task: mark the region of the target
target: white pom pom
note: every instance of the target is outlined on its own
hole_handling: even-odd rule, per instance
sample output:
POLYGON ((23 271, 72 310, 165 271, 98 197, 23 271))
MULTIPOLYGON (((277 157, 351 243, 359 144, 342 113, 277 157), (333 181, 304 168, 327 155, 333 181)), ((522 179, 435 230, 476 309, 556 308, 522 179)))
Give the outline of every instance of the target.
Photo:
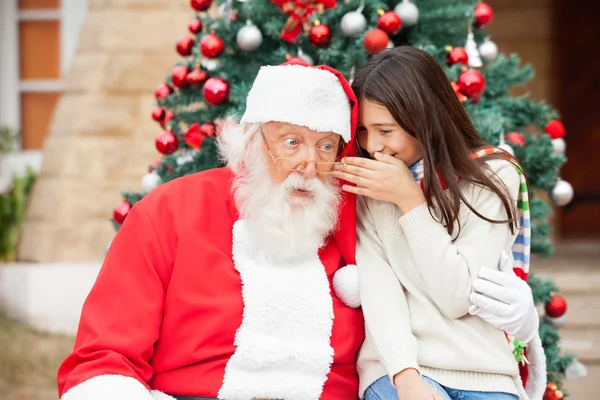
POLYGON ((360 298, 359 285, 358 270, 356 265, 348 265, 335 272, 333 279, 333 288, 336 295, 345 305, 353 308, 357 308, 361 306, 360 298))

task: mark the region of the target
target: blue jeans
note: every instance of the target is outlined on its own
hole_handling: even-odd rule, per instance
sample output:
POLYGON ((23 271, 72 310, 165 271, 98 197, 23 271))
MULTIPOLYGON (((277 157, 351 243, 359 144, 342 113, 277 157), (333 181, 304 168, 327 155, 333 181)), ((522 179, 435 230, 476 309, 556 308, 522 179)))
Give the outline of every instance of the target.
MULTIPOLYGON (((483 392, 459 390, 445 387, 430 378, 423 376, 423 380, 437 391, 441 395, 444 400, 519 400, 518 396, 512 394, 497 392, 483 392)), ((397 390, 392 384, 388 375, 380 378, 367 388, 364 395, 365 400, 399 400, 397 390)))

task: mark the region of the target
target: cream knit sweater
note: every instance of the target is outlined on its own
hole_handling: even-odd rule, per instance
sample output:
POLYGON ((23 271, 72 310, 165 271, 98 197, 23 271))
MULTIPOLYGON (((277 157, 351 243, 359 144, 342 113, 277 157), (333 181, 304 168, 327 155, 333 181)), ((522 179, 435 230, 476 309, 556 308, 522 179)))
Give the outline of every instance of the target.
MULTIPOLYGON (((483 320, 468 313, 472 283, 481 267, 497 267, 502 249, 509 253, 518 232, 511 233, 509 224, 492 224, 478 217, 463 204, 460 209, 461 232, 458 238, 449 236, 444 226, 431 216, 426 204, 403 215, 396 205, 359 197, 358 208, 358 227, 357 260, 361 298, 366 324, 366 338, 358 358, 361 397, 368 386, 381 377, 387 375, 391 377, 407 368, 414 368, 445 386, 465 390, 504 392, 518 394, 514 379, 519 377, 518 365, 511 352, 504 333, 483 320)), ((466 198, 479 213, 493 220, 506 220, 506 213, 499 198, 489 190, 466 183, 462 190, 466 198)), ((510 191, 516 205, 519 189, 519 176, 514 166, 504 160, 494 160, 487 163, 491 177, 501 179, 510 191)))

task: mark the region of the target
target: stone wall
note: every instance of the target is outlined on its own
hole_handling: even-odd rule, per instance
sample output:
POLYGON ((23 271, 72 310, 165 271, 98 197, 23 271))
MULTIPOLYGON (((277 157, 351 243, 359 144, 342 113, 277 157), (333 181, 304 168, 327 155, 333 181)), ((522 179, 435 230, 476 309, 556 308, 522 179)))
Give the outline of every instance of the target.
MULTIPOLYGON (((187 0, 90 0, 90 11, 82 29, 77 54, 67 80, 67 90, 58 105, 44 149, 44 160, 40 177, 34 189, 19 253, 20 260, 40 262, 71 261, 75 262, 99 260, 103 258, 105 246, 115 233, 109 221, 112 209, 120 200, 120 191, 127 188, 138 190, 148 164, 157 158, 153 139, 159 128, 149 116, 154 105, 153 90, 172 68, 178 57, 174 50, 175 41, 186 33, 187 23, 193 15, 187 0)), ((495 20, 490 27, 491 37, 497 44, 501 52, 518 52, 525 62, 531 62, 537 71, 536 79, 526 87, 534 98, 552 101, 554 94, 552 59, 551 0, 486 0, 495 9, 495 20)))

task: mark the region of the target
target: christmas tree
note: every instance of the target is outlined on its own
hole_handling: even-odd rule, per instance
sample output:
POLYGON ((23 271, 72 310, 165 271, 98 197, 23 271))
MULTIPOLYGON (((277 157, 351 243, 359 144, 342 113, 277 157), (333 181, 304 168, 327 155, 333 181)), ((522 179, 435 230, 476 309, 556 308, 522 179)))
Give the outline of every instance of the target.
MULTIPOLYGON (((533 253, 549 256, 552 251, 548 218, 553 204, 560 206, 567 204, 573 196, 571 185, 559 178, 559 171, 564 162, 564 127, 553 107, 525 96, 511 96, 511 89, 523 85, 533 78, 533 68, 521 65, 518 55, 499 55, 497 47, 490 39, 485 29, 493 20, 493 11, 489 5, 477 0, 295 0, 225 0, 213 5, 210 0, 191 0, 191 7, 197 12, 189 24, 190 35, 177 40, 176 48, 182 59, 156 90, 157 106, 151 116, 157 123, 156 147, 162 157, 142 179, 143 193, 123 192, 124 201, 114 209, 113 223, 117 229, 126 217, 131 206, 157 185, 185 175, 222 166, 214 139, 220 122, 226 115, 243 115, 246 96, 261 65, 277 65, 287 61, 329 65, 341 71, 350 81, 357 69, 367 62, 369 55, 390 47, 402 45, 416 46, 432 54, 445 69, 447 76, 482 137, 488 142, 513 153, 524 168, 530 185, 533 253), (214 13, 205 13, 212 6, 214 13)), ((566 309, 566 304, 552 282, 530 276, 528 280, 537 304, 545 305, 545 312, 540 325, 540 333, 547 357, 548 371, 547 399, 559 398, 563 395, 560 390, 567 369, 573 358, 559 354, 557 328, 566 309)))

